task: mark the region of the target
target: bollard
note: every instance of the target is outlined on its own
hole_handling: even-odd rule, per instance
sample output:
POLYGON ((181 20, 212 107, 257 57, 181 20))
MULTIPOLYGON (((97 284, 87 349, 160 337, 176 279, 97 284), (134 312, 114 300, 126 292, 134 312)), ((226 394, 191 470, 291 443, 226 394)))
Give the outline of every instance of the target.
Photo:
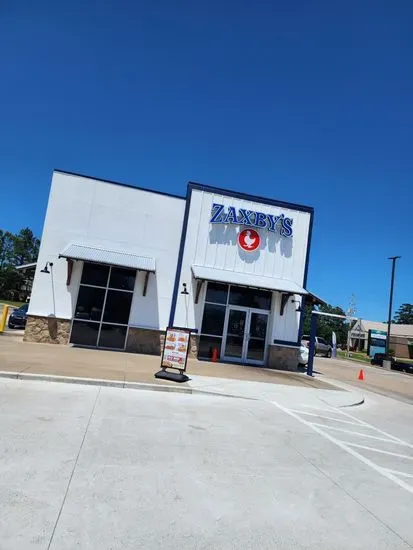
POLYGON ((4 304, 3 307, 3 311, 0 320, 0 333, 4 332, 5 326, 7 321, 9 309, 9 305, 4 304))

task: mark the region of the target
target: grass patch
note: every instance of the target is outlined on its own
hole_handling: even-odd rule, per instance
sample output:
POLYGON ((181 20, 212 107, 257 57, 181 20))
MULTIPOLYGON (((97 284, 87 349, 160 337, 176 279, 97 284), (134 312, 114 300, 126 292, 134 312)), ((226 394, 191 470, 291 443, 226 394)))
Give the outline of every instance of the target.
POLYGON ((26 302, 12 301, 0 299, 0 305, 4 305, 3 304, 12 306, 13 307, 19 307, 21 306, 26 302))
MULTIPOLYGON (((337 357, 339 357, 345 359, 361 361, 363 362, 370 363, 371 359, 370 357, 365 354, 367 353, 359 352, 350 352, 350 354, 347 358, 346 352, 341 350, 337 350, 337 357)), ((406 358, 396 357, 396 361, 412 364, 413 363, 413 359, 406 358)))
POLYGON ((341 350, 337 350, 337 357, 343 358, 345 359, 361 361, 363 362, 370 363, 371 360, 369 356, 366 355, 366 353, 360 352, 349 352, 349 356, 347 358, 347 354, 346 352, 341 350))
POLYGON ((413 359, 397 357, 396 360, 403 363, 408 363, 413 364, 413 359))

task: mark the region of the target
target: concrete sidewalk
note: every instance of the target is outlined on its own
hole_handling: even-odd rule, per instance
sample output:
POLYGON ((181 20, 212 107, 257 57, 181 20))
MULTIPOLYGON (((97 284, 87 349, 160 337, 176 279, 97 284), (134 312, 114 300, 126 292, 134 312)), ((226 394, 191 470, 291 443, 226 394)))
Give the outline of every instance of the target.
POLYGON ((313 399, 328 397, 328 403, 334 406, 347 406, 359 403, 363 398, 360 392, 352 392, 315 378, 310 378, 306 374, 285 372, 255 367, 206 362, 190 359, 186 370, 191 379, 183 384, 155 379, 154 375, 160 368, 160 357, 71 347, 55 345, 18 342, 13 338, 0 338, 0 376, 34 380, 43 380, 108 385, 123 387, 210 394, 269 400, 283 397, 297 401, 308 398, 313 399))

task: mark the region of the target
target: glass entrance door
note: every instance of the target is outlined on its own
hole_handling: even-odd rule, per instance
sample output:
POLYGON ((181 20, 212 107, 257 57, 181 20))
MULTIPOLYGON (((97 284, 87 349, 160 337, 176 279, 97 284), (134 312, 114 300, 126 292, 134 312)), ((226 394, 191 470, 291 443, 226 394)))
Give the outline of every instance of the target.
POLYGON ((245 332, 248 310, 239 308, 230 308, 228 312, 226 328, 226 337, 224 340, 224 355, 225 359, 239 361, 243 360, 244 354, 245 332))
POLYGON ((222 355, 225 360, 237 362, 245 362, 253 364, 264 364, 265 358, 266 339, 268 322, 268 313, 261 310, 255 310, 248 308, 230 307, 228 308, 223 339, 223 351, 222 355))
POLYGON ((265 350, 268 320, 268 313, 254 311, 250 311, 249 320, 249 330, 246 353, 246 361, 253 363, 263 364, 265 359, 265 350))

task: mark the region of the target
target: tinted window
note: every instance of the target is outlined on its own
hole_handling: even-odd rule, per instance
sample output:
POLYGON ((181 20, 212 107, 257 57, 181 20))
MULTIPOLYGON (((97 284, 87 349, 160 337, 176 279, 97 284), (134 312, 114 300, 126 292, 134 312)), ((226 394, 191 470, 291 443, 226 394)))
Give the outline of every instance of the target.
POLYGON ((224 326, 225 314, 226 309, 225 306, 216 305, 212 304, 205 304, 202 326, 201 332, 207 334, 222 335, 224 326))
POLYGON ((215 336, 207 336, 201 335, 199 340, 198 355, 200 358, 211 359, 213 356, 213 350, 216 349, 218 354, 218 360, 220 356, 220 352, 221 348, 222 338, 215 336))
POLYGON ((223 304, 227 304, 228 289, 228 285, 219 283, 214 283, 210 282, 207 286, 206 299, 207 302, 211 302, 223 304))
POLYGON ((27 313, 29 304, 25 304, 23 305, 17 309, 19 310, 17 311, 20 311, 24 313, 27 313))
POLYGON ((85 262, 83 268, 82 274, 81 283, 90 285, 101 286, 107 286, 108 277, 109 273, 109 266, 102 265, 98 264, 94 264, 85 262))
POLYGON ((103 321, 111 323, 126 324, 128 323, 129 317, 133 294, 132 293, 112 290, 108 290, 107 295, 104 314, 103 321))
POLYGON ((112 267, 110 278, 109 287, 113 288, 133 291, 135 282, 136 275, 136 271, 126 268, 112 267))
POLYGON ((255 289, 232 286, 230 290, 229 301, 230 304, 235 305, 260 309, 271 310, 271 292, 255 289))
POLYGON ((75 313, 75 318, 80 319, 87 320, 100 321, 102 314, 103 305, 105 294, 105 290, 103 289, 84 286, 80 286, 75 313))
POLYGON ((98 346, 103 347, 120 349, 124 349, 127 330, 126 326, 111 325, 103 323, 100 334, 98 346))
POLYGON ((71 335, 70 342, 74 344, 89 346, 94 347, 96 346, 99 328, 100 324, 96 323, 86 322, 75 320, 73 323, 71 335))

